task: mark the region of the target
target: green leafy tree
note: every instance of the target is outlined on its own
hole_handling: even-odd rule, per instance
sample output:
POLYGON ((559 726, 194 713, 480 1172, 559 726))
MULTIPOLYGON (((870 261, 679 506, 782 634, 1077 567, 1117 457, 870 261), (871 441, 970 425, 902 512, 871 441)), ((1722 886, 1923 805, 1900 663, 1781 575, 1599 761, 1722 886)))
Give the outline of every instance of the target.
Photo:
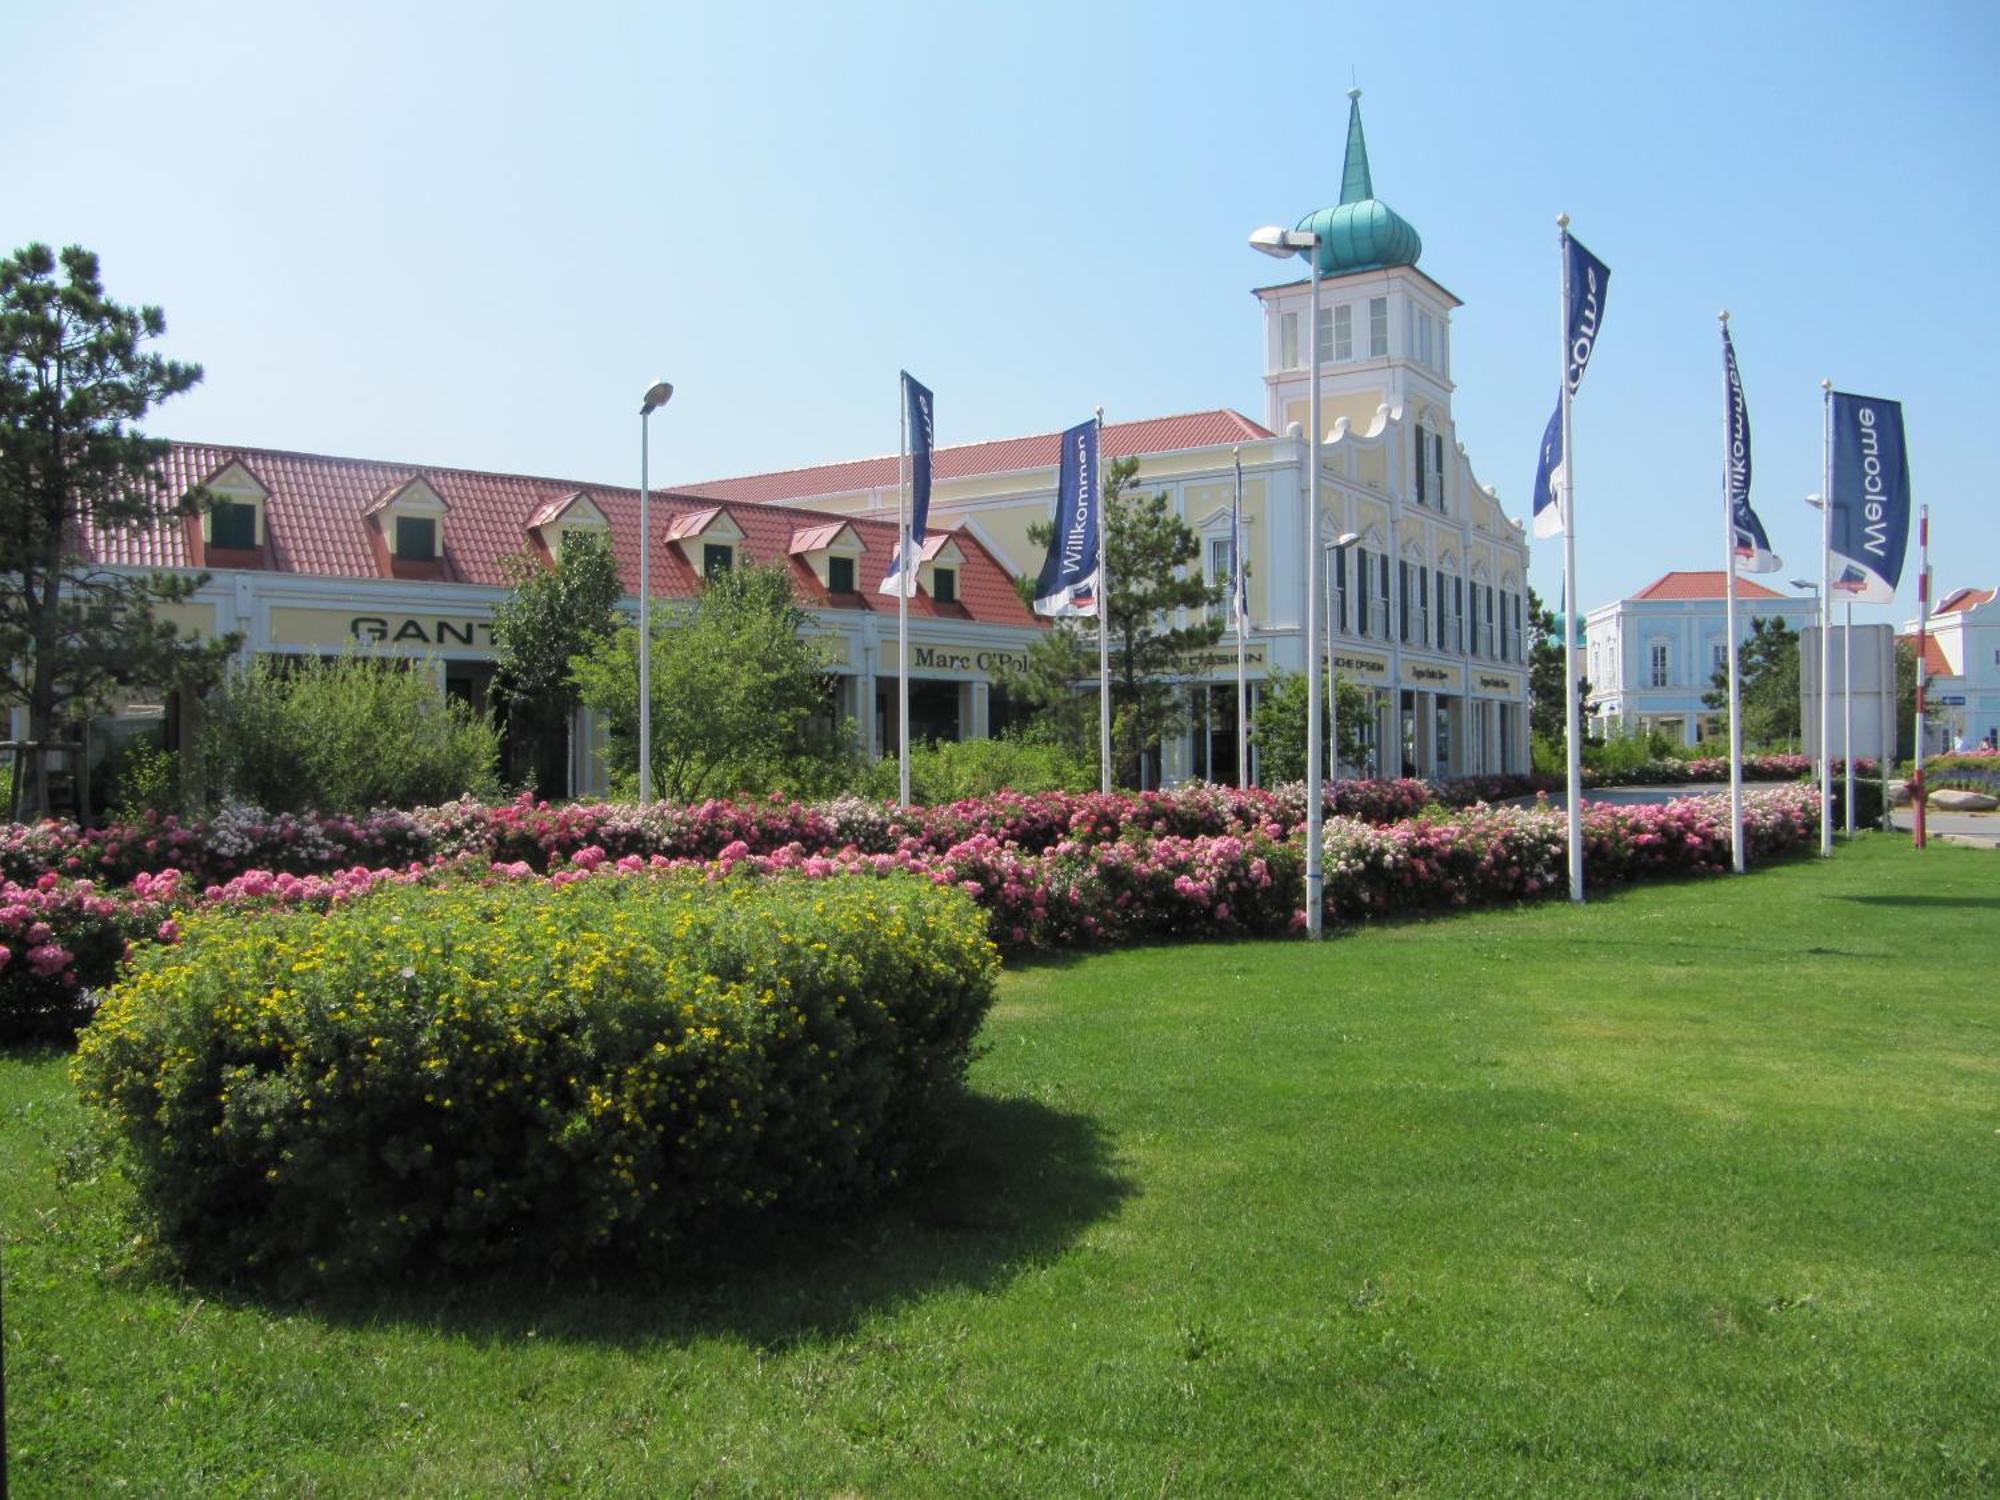
POLYGON ((1913 642, 1899 639, 1894 643, 1895 661, 1895 699, 1897 706, 1896 755, 1898 760, 1914 758, 1916 744, 1915 727, 1915 704, 1918 669, 1917 653, 1913 642))
POLYGON ((350 654, 336 659, 258 657, 244 671, 230 675, 211 698, 201 743, 208 784, 219 796, 242 799, 270 811, 348 813, 440 803, 468 794, 486 798, 497 793, 498 732, 469 706, 438 690, 433 664, 350 654))
MULTIPOLYGON (((1146 749, 1186 727, 1191 712, 1184 687, 1187 655, 1215 645, 1223 626, 1210 615, 1224 588, 1201 577, 1199 537, 1172 511, 1165 493, 1144 497, 1128 493, 1140 467, 1135 457, 1110 462, 1101 481, 1106 558, 1111 577, 1109 616, 1114 771, 1119 785, 1137 786, 1146 749)), ((1031 703, 1057 726, 1061 741, 1078 754, 1089 753, 1097 738, 1097 653, 1094 626, 1062 619, 1030 649, 1027 669, 1008 677, 1008 691, 1031 703)), ((1038 523, 1029 530, 1030 542, 1045 547, 1054 536, 1051 523, 1038 523)))
MULTIPOLYGON (((1564 643, 1554 611, 1547 608, 1532 587, 1528 591, 1527 628, 1529 642, 1530 726, 1532 738, 1561 745, 1566 733, 1566 708, 1562 691, 1566 670, 1564 643)), ((1592 687, 1587 678, 1579 676, 1576 690, 1581 724, 1592 687)))
MULTIPOLYGON (((810 616, 796 601, 790 574, 780 566, 745 566, 710 577, 698 597, 653 619, 651 749, 654 794, 667 801, 692 802, 713 796, 783 789, 802 794, 822 793, 839 785, 852 769, 851 730, 833 721, 834 682, 810 616)), ((573 673, 582 701, 608 720, 612 768, 628 780, 637 778, 639 725, 637 631, 623 628, 574 663, 573 673)))
MULTIPOLYGON (((1742 737, 1746 747, 1795 749, 1800 739, 1800 636, 1781 618, 1752 618, 1750 635, 1738 648, 1742 717, 1742 737)), ((1711 690, 1703 695, 1703 705, 1719 712, 1719 729, 1726 734, 1728 713, 1728 684, 1726 668, 1713 674, 1711 690)))
MULTIPOLYGON (((1252 715, 1252 738, 1260 753, 1263 782, 1269 786, 1304 779, 1306 772, 1307 677, 1303 674, 1280 671, 1274 672, 1267 682, 1262 698, 1252 715)), ((1357 685, 1344 679, 1336 683, 1338 698, 1338 764, 1349 768, 1360 765, 1365 753, 1364 724, 1372 710, 1368 695, 1357 685)), ((1328 702, 1322 681, 1321 710, 1322 744, 1333 729, 1327 711, 1328 702)))
POLYGON ((515 734, 529 745, 535 784, 545 796, 569 795, 570 731, 580 698, 572 671, 575 660, 588 655, 615 634, 619 624, 617 606, 624 593, 607 534, 570 529, 564 536, 553 568, 537 554, 523 551, 502 564, 513 592, 494 608, 495 693, 515 734))
MULTIPOLYGON (((201 367, 168 359, 146 348, 166 330, 158 307, 128 308, 107 298, 95 255, 75 245, 57 253, 33 243, 0 262, 0 665, 0 698, 28 709, 30 741, 42 744, 67 737, 62 725, 102 702, 113 687, 131 684, 200 689, 210 683, 237 640, 190 643, 155 608, 186 599, 205 580, 197 577, 145 576, 100 568, 83 557, 85 536, 154 527, 162 520, 152 471, 170 446, 133 428, 157 403, 188 390, 201 379, 201 367)), ((22 810, 32 815, 49 809, 47 760, 38 750, 28 756, 22 810)), ((199 508, 200 496, 180 500, 184 513, 199 508)))

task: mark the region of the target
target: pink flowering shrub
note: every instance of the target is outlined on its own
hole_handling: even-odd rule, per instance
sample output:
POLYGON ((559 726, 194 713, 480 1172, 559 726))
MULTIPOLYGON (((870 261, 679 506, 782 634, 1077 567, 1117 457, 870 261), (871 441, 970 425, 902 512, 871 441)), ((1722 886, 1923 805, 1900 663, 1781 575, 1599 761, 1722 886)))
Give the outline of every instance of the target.
POLYGON ((87 993, 112 981, 132 941, 158 941, 172 907, 149 889, 106 894, 91 880, 66 880, 48 872, 31 883, 0 882, 0 1042, 61 1035, 73 1030, 88 1010, 87 993))
MULTIPOLYGON (((1281 934, 1302 921, 1303 801, 1293 788, 1271 793, 1204 787, 1132 797, 1047 793, 904 811, 868 804, 710 803, 688 808, 452 804, 415 815, 413 841, 387 825, 384 844, 431 845, 430 858, 329 864, 317 869, 231 868, 276 826, 273 821, 224 821, 224 835, 197 839, 190 869, 141 870, 117 887, 47 871, 33 880, 0 882, 0 1037, 63 1031, 88 1015, 93 992, 114 978, 130 946, 176 942, 183 917, 210 910, 333 909, 384 887, 548 881, 557 886, 695 872, 711 880, 796 875, 810 880, 908 874, 959 890, 986 912, 992 941, 1012 953, 1177 938, 1281 934)), ((1544 897, 1567 889, 1564 815, 1548 807, 1423 807, 1421 782, 1340 783, 1323 833, 1326 914, 1335 922, 1544 897), (1414 803, 1420 815, 1377 820, 1414 803)), ((1584 819, 1586 878, 1594 886, 1649 877, 1718 873, 1729 866, 1726 797, 1705 797, 1640 808, 1588 803, 1584 819)), ((1748 858, 1758 861, 1807 846, 1817 838, 1818 802, 1811 787, 1789 785, 1747 795, 1748 858)), ((364 824, 320 826, 320 844, 366 837, 364 824)), ((50 837, 42 824, 14 847, 50 837)))
POLYGON ((0 877, 28 882, 48 873, 122 886, 138 874, 174 869, 200 881, 224 880, 253 869, 304 873, 360 863, 378 864, 428 856, 435 840, 412 813, 381 811, 366 817, 266 814, 254 807, 228 806, 206 821, 150 814, 138 822, 85 830, 72 822, 49 820, 30 825, 0 825, 0 877))

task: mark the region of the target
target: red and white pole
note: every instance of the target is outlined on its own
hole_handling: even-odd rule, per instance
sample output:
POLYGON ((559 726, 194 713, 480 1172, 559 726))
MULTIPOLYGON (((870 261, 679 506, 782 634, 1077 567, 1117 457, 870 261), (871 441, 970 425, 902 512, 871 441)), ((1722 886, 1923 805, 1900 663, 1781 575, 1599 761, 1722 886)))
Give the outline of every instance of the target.
POLYGON ((1915 744, 1914 769, 1910 785, 1913 807, 1914 847, 1920 850, 1926 847, 1926 805, 1923 777, 1925 753, 1925 698, 1927 679, 1926 660, 1930 573, 1928 562, 1928 505, 1920 508, 1920 568, 1918 581, 1919 609, 1917 644, 1917 669, 1914 711, 1915 744))

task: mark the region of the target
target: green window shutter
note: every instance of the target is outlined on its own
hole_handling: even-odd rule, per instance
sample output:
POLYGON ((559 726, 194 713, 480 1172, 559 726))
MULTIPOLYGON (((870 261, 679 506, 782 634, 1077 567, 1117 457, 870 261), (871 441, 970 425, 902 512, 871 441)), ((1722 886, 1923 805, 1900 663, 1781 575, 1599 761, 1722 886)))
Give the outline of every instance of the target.
POLYGON ((397 560, 422 561, 434 560, 436 556, 436 521, 431 517, 397 516, 395 526, 394 553, 397 560))
POLYGON ((831 593, 846 594, 855 592, 855 563, 853 557, 833 556, 828 558, 828 588, 831 593))
POLYGON ((257 546, 257 513, 255 505, 225 501, 214 504, 210 514, 210 544, 218 548, 253 549, 257 546))

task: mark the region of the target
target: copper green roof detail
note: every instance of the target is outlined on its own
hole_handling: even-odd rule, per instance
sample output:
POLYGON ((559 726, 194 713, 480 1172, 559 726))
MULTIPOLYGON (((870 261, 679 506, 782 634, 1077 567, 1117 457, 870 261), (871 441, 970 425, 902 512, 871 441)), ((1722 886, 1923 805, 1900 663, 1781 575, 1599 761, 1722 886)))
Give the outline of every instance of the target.
POLYGON ((1372 182, 1362 122, 1358 107, 1359 89, 1350 90, 1350 109, 1340 202, 1343 206, 1373 198, 1372 182))
POLYGON ((1350 90, 1350 114, 1340 202, 1336 207, 1319 210, 1298 221, 1297 229, 1313 231, 1320 237, 1319 266, 1322 275, 1337 275, 1401 265, 1415 265, 1423 249, 1417 231, 1393 209, 1373 196, 1372 181, 1359 107, 1360 90, 1350 90))

